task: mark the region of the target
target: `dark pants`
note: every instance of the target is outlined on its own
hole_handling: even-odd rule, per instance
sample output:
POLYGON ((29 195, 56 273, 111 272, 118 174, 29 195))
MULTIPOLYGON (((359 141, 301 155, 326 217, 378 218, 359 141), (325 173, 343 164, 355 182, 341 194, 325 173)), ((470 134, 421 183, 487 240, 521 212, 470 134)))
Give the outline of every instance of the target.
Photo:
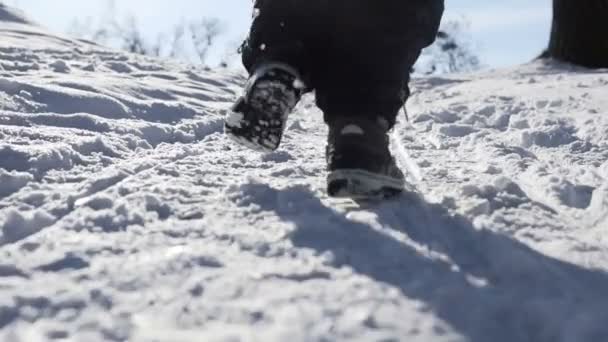
POLYGON ((395 122, 397 114, 409 95, 409 71, 419 56, 422 49, 434 41, 443 11, 443 0, 255 0, 256 14, 249 37, 243 47, 243 63, 250 73, 258 66, 268 62, 283 62, 297 69, 310 90, 315 90, 318 105, 324 113, 326 122, 331 122, 334 117, 347 116, 384 117, 392 126, 395 122))

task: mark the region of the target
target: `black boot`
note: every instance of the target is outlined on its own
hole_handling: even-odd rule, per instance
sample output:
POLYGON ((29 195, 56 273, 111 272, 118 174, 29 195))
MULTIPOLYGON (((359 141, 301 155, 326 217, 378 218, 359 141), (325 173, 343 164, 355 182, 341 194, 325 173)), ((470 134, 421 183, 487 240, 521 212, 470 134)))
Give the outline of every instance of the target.
POLYGON ((330 129, 326 154, 328 166, 327 188, 330 197, 344 197, 358 199, 391 197, 400 193, 405 189, 405 180, 404 175, 397 165, 389 150, 388 123, 383 119, 374 120, 363 118, 338 118, 329 123, 330 129))
POLYGON ((297 72, 292 68, 284 64, 275 63, 263 65, 256 70, 247 83, 244 94, 235 104, 225 119, 225 133, 235 141, 252 149, 263 152, 269 152, 275 150, 279 147, 288 115, 293 109, 299 100, 303 92, 297 72))

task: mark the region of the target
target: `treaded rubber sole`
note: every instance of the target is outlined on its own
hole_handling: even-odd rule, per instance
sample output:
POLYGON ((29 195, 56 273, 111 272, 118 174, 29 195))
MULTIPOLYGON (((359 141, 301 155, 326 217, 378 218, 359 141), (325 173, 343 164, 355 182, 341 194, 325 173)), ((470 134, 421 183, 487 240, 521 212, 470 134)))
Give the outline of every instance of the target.
POLYGON ((234 134, 226 125, 225 128, 225 135, 229 137, 229 139, 240 145, 250 149, 257 152, 264 153, 270 153, 277 149, 275 148, 271 148, 267 146, 263 145, 239 135, 234 134))
POLYGON ((368 171, 359 169, 343 169, 330 172, 327 177, 327 184, 328 196, 336 198, 367 199, 374 198, 386 198, 395 196, 401 193, 405 190, 405 180, 401 179, 397 179, 379 174, 372 173, 368 171))
POLYGON ((235 104, 225 118, 224 131, 231 139, 239 144, 259 152, 271 152, 277 149, 280 145, 288 116, 298 102, 301 95, 299 90, 289 84, 300 79, 299 75, 296 70, 287 65, 280 63, 269 63, 258 68, 248 81, 243 95, 235 104))

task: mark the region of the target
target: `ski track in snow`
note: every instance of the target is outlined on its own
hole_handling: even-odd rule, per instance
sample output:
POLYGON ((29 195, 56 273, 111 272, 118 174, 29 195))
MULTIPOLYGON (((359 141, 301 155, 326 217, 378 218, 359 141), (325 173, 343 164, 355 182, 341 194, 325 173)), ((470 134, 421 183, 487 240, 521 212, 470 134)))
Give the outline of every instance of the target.
POLYGON ((592 71, 540 62, 505 70, 413 80, 414 95, 407 106, 413 123, 396 127, 392 146, 419 191, 385 203, 361 204, 329 199, 324 195, 324 151, 326 130, 311 95, 301 103, 289 123, 282 149, 264 156, 233 145, 222 135, 222 118, 244 83, 244 76, 109 51, 92 44, 55 36, 0 7, 0 102, 0 341, 340 341, 608 341, 608 290, 608 98, 608 71, 592 71))

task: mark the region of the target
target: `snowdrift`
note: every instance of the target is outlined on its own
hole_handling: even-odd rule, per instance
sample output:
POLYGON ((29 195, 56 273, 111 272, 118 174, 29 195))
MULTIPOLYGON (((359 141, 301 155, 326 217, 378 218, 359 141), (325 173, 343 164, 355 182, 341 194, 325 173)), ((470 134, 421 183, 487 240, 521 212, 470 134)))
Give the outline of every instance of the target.
POLYGON ((324 150, 326 130, 311 97, 304 99, 291 119, 282 149, 262 156, 230 144, 222 134, 222 118, 245 81, 243 75, 121 53, 51 33, 4 6, 0 6, 0 341, 8 341, 380 341, 466 341, 595 342, 608 340, 608 157, 608 70, 591 71, 553 63, 537 62, 509 69, 415 80, 408 109, 413 122, 396 127, 391 145, 417 191, 390 202, 367 205, 328 199, 324 193, 324 150))

